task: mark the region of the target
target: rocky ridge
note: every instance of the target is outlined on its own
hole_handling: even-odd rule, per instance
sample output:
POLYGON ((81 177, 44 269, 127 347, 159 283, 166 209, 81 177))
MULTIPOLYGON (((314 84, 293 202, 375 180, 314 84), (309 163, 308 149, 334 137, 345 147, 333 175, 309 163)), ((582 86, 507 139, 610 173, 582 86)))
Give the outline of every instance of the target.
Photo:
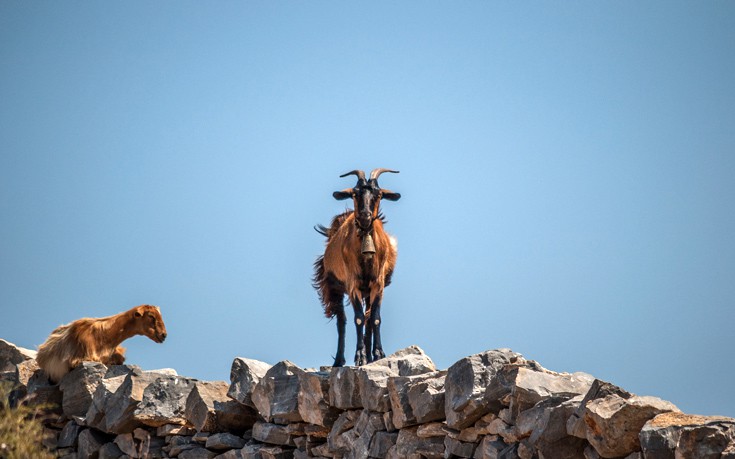
POLYGON ((196 380, 178 375, 173 369, 144 371, 134 365, 109 366, 87 361, 72 371, 57 385, 50 385, 34 361, 35 353, 0 339, 0 380, 14 385, 9 402, 53 405, 46 424, 43 442, 61 458, 168 458, 195 459, 370 458, 583 459, 608 458, 735 458, 735 418, 686 415, 671 403, 655 397, 639 396, 585 373, 556 373, 508 349, 491 350, 463 358, 445 370, 438 370, 430 358, 415 345, 362 367, 303 369, 286 360, 273 365, 240 356, 234 359, 229 382, 196 380))

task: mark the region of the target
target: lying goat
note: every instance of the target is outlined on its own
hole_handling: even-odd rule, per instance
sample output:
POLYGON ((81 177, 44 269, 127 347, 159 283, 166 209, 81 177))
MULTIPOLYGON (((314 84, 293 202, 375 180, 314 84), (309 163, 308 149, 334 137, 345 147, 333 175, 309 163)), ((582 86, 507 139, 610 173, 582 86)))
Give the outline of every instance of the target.
POLYGON ((362 365, 384 357, 380 335, 381 315, 380 310, 384 288, 390 284, 397 257, 396 241, 384 231, 379 206, 381 199, 396 201, 400 198, 400 194, 380 188, 376 179, 384 172, 399 173, 395 171, 381 168, 372 170, 369 181, 362 170, 355 170, 340 176, 357 175, 358 181, 354 188, 332 193, 336 200, 353 199, 354 211, 350 210, 335 217, 329 229, 320 225, 314 229, 327 237, 325 253, 315 261, 314 287, 318 292, 327 318, 337 317, 338 345, 334 366, 345 365, 344 348, 346 316, 344 310, 343 298, 346 293, 353 306, 357 336, 355 364, 362 365))
POLYGON ((43 344, 39 347, 36 359, 39 365, 54 383, 59 382, 62 377, 84 361, 96 361, 108 365, 121 365, 125 360, 125 348, 118 346, 125 340, 136 335, 144 335, 158 343, 162 343, 167 335, 166 329, 159 308, 151 305, 141 305, 119 314, 103 318, 83 318, 55 329, 43 344))

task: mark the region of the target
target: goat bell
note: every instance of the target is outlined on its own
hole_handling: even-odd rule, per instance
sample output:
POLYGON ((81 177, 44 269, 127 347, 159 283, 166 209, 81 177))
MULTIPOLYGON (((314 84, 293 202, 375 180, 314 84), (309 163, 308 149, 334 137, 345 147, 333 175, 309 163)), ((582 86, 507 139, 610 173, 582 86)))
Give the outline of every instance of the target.
POLYGON ((375 253, 376 251, 372 236, 370 233, 364 235, 362 239, 361 250, 362 254, 367 258, 371 258, 375 253))

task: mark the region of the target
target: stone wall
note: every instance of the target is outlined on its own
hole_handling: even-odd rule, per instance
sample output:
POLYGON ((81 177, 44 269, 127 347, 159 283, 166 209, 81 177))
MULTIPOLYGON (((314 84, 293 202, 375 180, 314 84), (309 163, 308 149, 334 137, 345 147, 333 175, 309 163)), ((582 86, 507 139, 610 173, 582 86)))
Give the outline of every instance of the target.
POLYGON ((0 379, 15 383, 10 403, 47 403, 55 406, 46 422, 44 443, 62 458, 213 458, 224 459, 249 458, 547 458, 735 458, 735 419, 686 415, 669 402, 653 397, 639 396, 583 373, 556 373, 507 349, 491 350, 464 358, 445 370, 437 370, 431 359, 415 345, 363 367, 303 369, 286 360, 273 365, 239 356, 232 364, 230 381, 202 381, 177 375, 174 370, 144 371, 134 366, 110 366, 88 361, 65 376, 59 385, 50 385, 33 360, 34 353, 0 340, 0 379))

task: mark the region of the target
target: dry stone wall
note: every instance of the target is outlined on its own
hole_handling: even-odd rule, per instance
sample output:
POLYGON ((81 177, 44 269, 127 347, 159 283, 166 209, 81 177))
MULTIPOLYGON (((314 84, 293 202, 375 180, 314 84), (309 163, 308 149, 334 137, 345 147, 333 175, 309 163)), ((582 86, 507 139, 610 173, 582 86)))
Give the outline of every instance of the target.
POLYGON ((230 382, 198 380, 177 375, 173 369, 144 371, 134 365, 109 366, 87 361, 72 371, 57 385, 50 385, 34 361, 35 353, 0 340, 0 379, 14 384, 9 403, 49 404, 53 406, 45 423, 45 438, 39 439, 61 458, 178 458, 182 459, 385 458, 567 459, 624 458, 630 459, 735 458, 735 418, 686 415, 669 402, 654 397, 638 396, 585 373, 556 373, 508 349, 492 350, 466 357, 442 371, 415 345, 362 367, 303 369, 286 360, 273 365, 239 356, 232 364, 230 382))

